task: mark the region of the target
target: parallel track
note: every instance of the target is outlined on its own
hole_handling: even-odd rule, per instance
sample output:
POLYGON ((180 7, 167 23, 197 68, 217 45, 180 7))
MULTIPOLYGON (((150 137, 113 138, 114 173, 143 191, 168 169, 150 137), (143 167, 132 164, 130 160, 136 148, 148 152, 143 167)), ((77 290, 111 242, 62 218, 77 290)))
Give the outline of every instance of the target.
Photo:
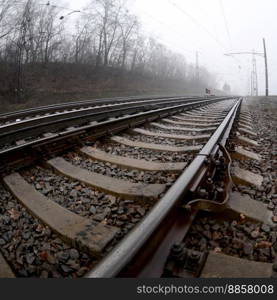
MULTIPOLYGON (((17 119, 29 118, 33 116, 46 114, 55 113, 60 111, 77 109, 81 108, 97 106, 102 105, 106 105, 118 103, 122 103, 130 101, 155 100, 154 99, 176 98, 176 96, 145 96, 141 97, 134 96, 130 97, 107 98, 103 98, 90 100, 77 101, 68 103, 55 104, 44 106, 26 109, 18 111, 13 112, 9 112, 0 114, 0 122, 9 122, 19 120, 17 119)), ((195 98, 193 97, 187 97, 190 98, 195 98)))
MULTIPOLYGON (((92 112, 87 115, 82 111, 78 111, 72 112, 70 118, 66 115, 62 114, 47 117, 39 118, 25 122, 21 123, 17 123, 11 124, 11 128, 8 132, 5 127, 0 128, 0 141, 3 146, 0 150, 0 159, 7 162, 15 161, 11 154, 15 157, 21 157, 25 161, 24 153, 38 148, 46 144, 53 143, 57 140, 64 140, 69 139, 71 148, 75 145, 72 139, 76 137, 79 143, 79 137, 84 136, 94 138, 103 136, 107 134, 112 134, 130 127, 139 125, 147 121, 153 120, 187 110, 205 105, 209 103, 213 103, 224 100, 225 98, 202 99, 191 101, 185 97, 173 102, 173 104, 171 99, 166 105, 158 103, 157 107, 149 106, 143 104, 138 107, 127 108, 123 109, 107 109, 103 108, 98 112, 92 112), (71 125, 75 125, 77 127, 67 129, 71 125), (22 139, 22 143, 18 144, 15 142, 22 139), (185 103, 177 105, 180 101, 185 103), (19 130, 17 126, 22 126, 19 130)), ((4 170, 5 166, 1 164, 0 169, 4 170)))
MULTIPOLYGON (((173 102, 176 105, 184 103, 202 103, 199 101, 209 101, 198 98, 198 99, 183 97, 176 98, 170 98, 154 100, 140 101, 135 102, 131 101, 122 104, 115 103, 108 105, 103 105, 99 107, 91 107, 85 108, 79 107, 73 110, 60 112, 56 110, 54 114, 48 114, 36 117, 32 117, 0 126, 0 143, 2 144, 14 142, 20 139, 28 138, 33 135, 38 134, 42 134, 48 132, 60 130, 67 127, 74 126, 80 126, 90 122, 99 122, 111 118, 115 118, 130 114, 134 114, 140 112, 144 112, 164 107, 171 107, 173 102)), ((212 100, 216 100, 224 99, 226 98, 216 98, 212 100)))

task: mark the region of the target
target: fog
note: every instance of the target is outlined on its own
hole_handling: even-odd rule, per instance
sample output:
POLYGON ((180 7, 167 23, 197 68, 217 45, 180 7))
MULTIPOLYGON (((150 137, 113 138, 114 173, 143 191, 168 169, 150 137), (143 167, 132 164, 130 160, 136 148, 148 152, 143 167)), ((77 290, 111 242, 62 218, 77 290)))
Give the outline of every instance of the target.
POLYGON ((208 90, 219 95, 223 93, 245 95, 265 94, 265 68, 263 50, 263 37, 267 46, 269 77, 269 94, 277 94, 276 78, 277 74, 277 57, 273 56, 277 52, 276 31, 274 27, 277 8, 276 0, 182 0, 50 0, 0 0, 0 100, 2 104, 38 105, 58 101, 66 101, 70 96, 76 99, 135 94, 180 94, 203 95, 208 90), (253 89, 253 71, 255 65, 257 70, 257 88, 253 89), (257 63, 253 64, 253 53, 257 53, 255 59, 257 63))
MULTIPOLYGON (((230 84, 233 92, 241 94, 249 94, 252 65, 252 57, 248 55, 238 55, 231 57, 223 55, 226 53, 252 51, 263 52, 262 38, 266 38, 268 56, 269 72, 269 94, 277 94, 277 87, 275 83, 277 79, 277 54, 276 23, 277 0, 166 0, 129 0, 128 4, 130 11, 138 16, 143 28, 144 32, 155 37, 160 42, 176 52, 183 54, 188 62, 195 63, 196 50, 199 52, 199 65, 203 66, 216 75, 219 87, 226 82, 230 84)), ((264 61, 262 57, 257 57, 257 66, 259 90, 259 95, 263 95, 265 90, 264 61)), ((81 0, 71 0, 66 2, 70 8, 78 10, 86 6, 89 1, 81 0)))

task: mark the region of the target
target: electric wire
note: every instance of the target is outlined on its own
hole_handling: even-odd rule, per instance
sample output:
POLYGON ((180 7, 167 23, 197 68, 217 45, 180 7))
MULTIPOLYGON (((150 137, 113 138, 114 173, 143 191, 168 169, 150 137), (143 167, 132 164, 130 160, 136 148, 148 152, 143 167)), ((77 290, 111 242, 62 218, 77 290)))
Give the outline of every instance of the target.
POLYGON ((226 47, 210 32, 207 28, 194 17, 182 8, 176 4, 176 3, 171 0, 168 0, 169 3, 181 12, 190 19, 199 27, 203 30, 225 51, 226 47))
POLYGON ((221 0, 219 0, 220 5, 224 21, 225 25, 225 28, 227 33, 228 39, 229 37, 230 49, 234 48, 232 46, 232 41, 230 32, 228 23, 224 7, 223 1, 221 0))

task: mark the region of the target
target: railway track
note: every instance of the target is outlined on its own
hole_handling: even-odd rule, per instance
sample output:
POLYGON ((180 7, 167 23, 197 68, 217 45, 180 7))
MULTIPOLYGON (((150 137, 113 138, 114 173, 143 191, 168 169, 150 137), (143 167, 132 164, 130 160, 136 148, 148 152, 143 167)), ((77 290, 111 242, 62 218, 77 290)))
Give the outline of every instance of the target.
POLYGON ((257 189, 263 185, 263 178, 249 171, 249 161, 260 161, 261 157, 253 152, 258 145, 250 138, 256 135, 251 127, 251 118, 238 98, 193 99, 181 97, 150 100, 144 105, 138 101, 131 107, 108 108, 85 108, 70 112, 70 118, 65 118, 66 112, 22 120, 4 125, 15 126, 7 135, 0 136, 6 143, 9 136, 12 142, 0 151, 2 183, 0 187, 1 214, 0 245, 0 277, 123 277, 200 277, 270 277, 274 272, 276 233, 274 229, 275 216, 260 203, 239 194, 232 182, 238 187, 249 185, 257 189), (16 145, 19 135, 23 142, 16 145))
MULTIPOLYGON (((154 111, 158 108, 172 107, 173 102, 175 106, 180 105, 186 105, 186 107, 190 105, 199 103, 200 106, 211 100, 209 100, 198 97, 170 97, 172 98, 146 99, 126 100, 122 102, 115 101, 107 103, 103 100, 99 105, 92 105, 86 106, 78 102, 74 104, 69 104, 69 109, 65 109, 65 105, 58 105, 49 108, 40 108, 31 110, 27 110, 27 114, 20 119, 14 119, 0 125, 0 142, 2 146, 0 152, 10 148, 14 148, 32 141, 55 135, 57 132, 70 131, 108 120, 138 113, 142 113, 148 111, 154 111), (61 112, 61 106, 63 107, 61 112)), ((211 101, 217 101, 225 98, 213 98, 211 101)), ((11 115, 17 115, 20 113, 15 113, 11 115)), ((21 111, 21 114, 26 113, 21 111)))
MULTIPOLYGON (((37 116, 42 116, 48 114, 54 114, 58 112, 69 111, 84 108, 95 107, 103 105, 109 105, 118 103, 122 103, 140 101, 145 101, 159 99, 159 100, 164 99, 173 99, 178 97, 176 96, 145 96, 141 97, 135 96, 130 97, 105 98, 91 100, 87 100, 71 102, 67 103, 55 104, 44 106, 26 109, 18 111, 0 114, 0 123, 3 124, 7 123, 16 122, 29 118, 37 116)), ((200 97, 194 96, 186 97, 187 98, 196 99, 200 97)))

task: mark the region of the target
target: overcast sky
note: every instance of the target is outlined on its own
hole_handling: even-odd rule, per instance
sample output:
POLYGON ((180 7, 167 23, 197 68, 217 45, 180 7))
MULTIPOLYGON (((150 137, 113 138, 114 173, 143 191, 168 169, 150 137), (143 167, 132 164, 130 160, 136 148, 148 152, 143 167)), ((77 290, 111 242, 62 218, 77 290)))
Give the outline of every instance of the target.
MULTIPOLYGON (((174 51, 181 53, 186 57, 188 62, 195 63, 196 50, 199 52, 199 64, 206 67, 209 71, 217 75, 219 85, 222 86, 225 81, 231 85, 233 91, 243 94, 250 93, 250 77, 252 66, 252 57, 248 55, 237 55, 232 58, 224 55, 225 53, 251 51, 263 52, 262 38, 266 37, 269 66, 269 88, 271 94, 277 94, 277 44, 276 20, 277 16, 277 0, 271 0, 129 0, 129 9, 138 16, 143 26, 145 33, 152 35, 159 41, 174 51)), ((263 57, 257 57, 257 64, 259 88, 259 94, 263 96, 265 87, 264 62, 263 57)), ((89 1, 85 0, 67 0, 68 5, 73 9, 82 9, 89 1)))

